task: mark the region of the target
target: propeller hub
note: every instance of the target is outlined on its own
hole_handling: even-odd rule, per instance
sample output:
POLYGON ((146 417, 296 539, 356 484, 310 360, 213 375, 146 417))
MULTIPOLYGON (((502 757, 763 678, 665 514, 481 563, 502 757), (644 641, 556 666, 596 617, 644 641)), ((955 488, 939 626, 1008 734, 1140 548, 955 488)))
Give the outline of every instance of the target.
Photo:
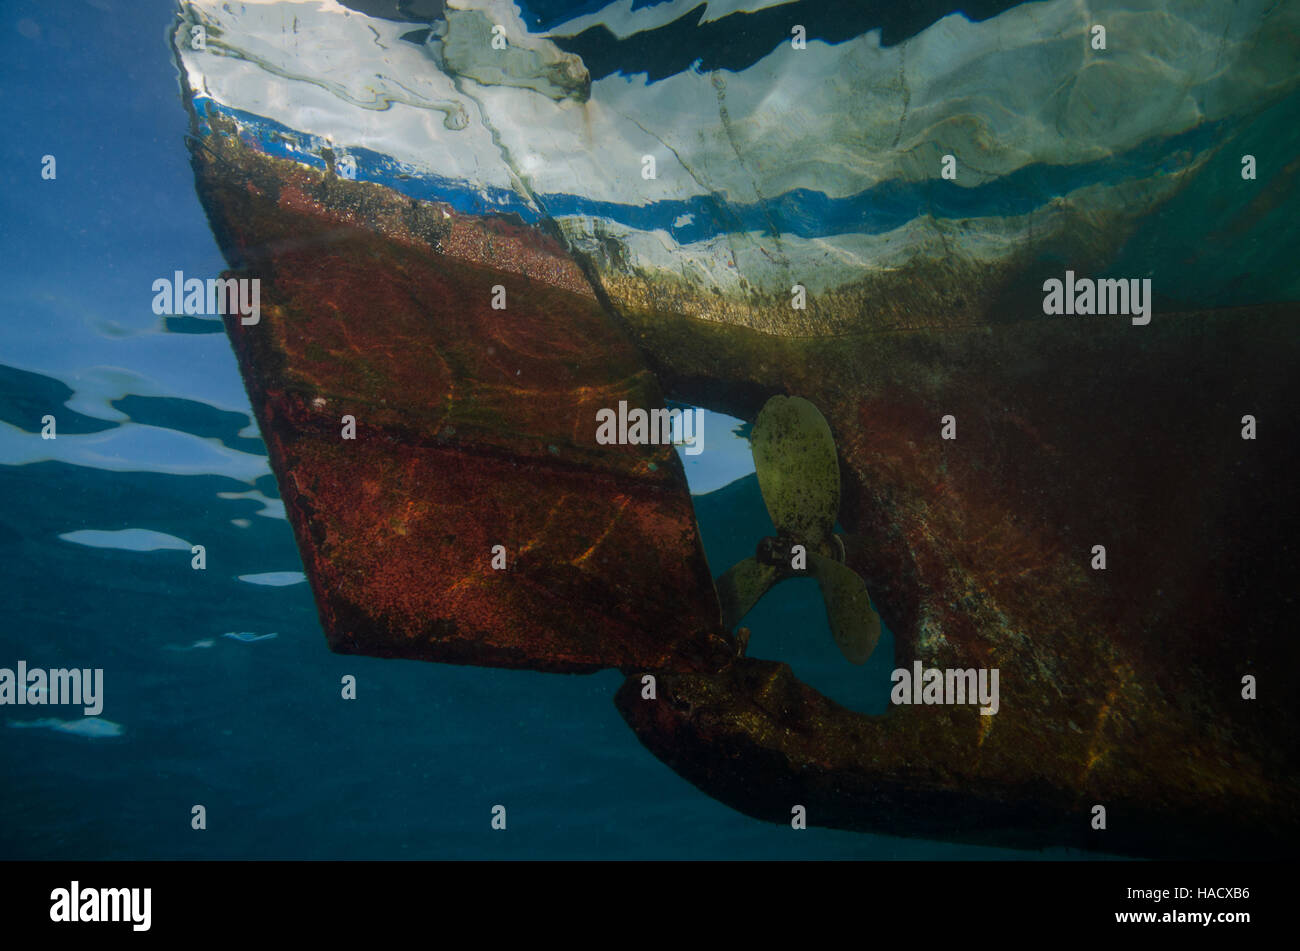
POLYGON ((756 548, 755 558, 759 563, 780 569, 785 572, 802 574, 804 572, 793 567, 793 550, 794 546, 801 543, 794 539, 787 536, 778 536, 761 538, 756 548))
POLYGON ((831 558, 841 564, 846 564, 846 551, 843 542, 838 535, 832 535, 827 542, 811 545, 789 536, 766 537, 760 540, 756 548, 755 559, 761 564, 773 567, 797 574, 805 574, 808 570, 794 567, 793 549, 795 545, 803 545, 807 554, 814 553, 831 558))

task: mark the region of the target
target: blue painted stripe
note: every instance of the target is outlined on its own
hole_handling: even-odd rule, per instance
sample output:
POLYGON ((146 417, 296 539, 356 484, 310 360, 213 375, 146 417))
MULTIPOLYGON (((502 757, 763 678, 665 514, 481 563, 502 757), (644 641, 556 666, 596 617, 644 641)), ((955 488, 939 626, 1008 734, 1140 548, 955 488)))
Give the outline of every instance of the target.
MULTIPOLYGON (((888 181, 847 197, 833 198, 814 190, 794 189, 763 203, 729 202, 717 194, 639 204, 607 202, 567 193, 536 196, 549 217, 581 216, 602 218, 639 231, 665 230, 682 244, 704 241, 728 233, 753 231, 814 238, 845 234, 880 234, 892 231, 925 214, 944 219, 1022 216, 1075 189, 1098 184, 1109 186, 1181 171, 1188 157, 1202 154, 1223 138, 1228 120, 1204 123, 1178 135, 1151 139, 1116 156, 1072 165, 1032 164, 979 186, 965 187, 938 178, 922 182, 888 181), (678 227, 673 223, 688 214, 693 220, 678 227)), ((531 205, 510 189, 488 188, 416 170, 382 154, 361 148, 348 148, 357 163, 357 179, 379 183, 416 199, 443 202, 466 214, 511 213, 532 224, 541 217, 531 205)), ((300 133, 273 121, 203 99, 195 102, 202 117, 211 109, 238 119, 259 150, 324 169, 318 151, 325 143, 316 136, 300 133)))
MULTIPOLYGON (((491 213, 516 214, 529 224, 536 223, 542 216, 513 190, 483 186, 411 168, 387 155, 362 148, 347 147, 346 151, 357 163, 356 179, 385 185, 412 198, 448 204, 461 213, 479 215, 491 213)), ((246 143, 268 155, 292 160, 323 171, 327 165, 318 152, 328 144, 318 136, 300 132, 273 120, 219 103, 206 97, 195 97, 194 103, 202 134, 211 134, 206 120, 209 113, 216 113, 237 121, 245 135, 246 143)))

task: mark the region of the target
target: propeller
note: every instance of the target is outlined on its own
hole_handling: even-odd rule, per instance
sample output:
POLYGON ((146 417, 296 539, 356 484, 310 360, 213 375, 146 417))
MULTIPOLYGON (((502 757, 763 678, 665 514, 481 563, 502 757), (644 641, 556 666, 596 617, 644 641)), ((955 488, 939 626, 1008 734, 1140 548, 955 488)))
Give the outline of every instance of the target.
POLYGON ((751 444, 760 490, 778 536, 760 539, 754 556, 738 562, 715 582, 726 627, 730 632, 774 585, 787 578, 811 575, 819 584, 832 634, 843 655, 853 664, 866 663, 880 637, 880 618, 872 608, 864 580, 844 564, 845 550, 841 536, 832 532, 841 499, 838 461, 831 429, 819 410, 805 398, 778 396, 770 398, 761 411, 751 432, 751 444))

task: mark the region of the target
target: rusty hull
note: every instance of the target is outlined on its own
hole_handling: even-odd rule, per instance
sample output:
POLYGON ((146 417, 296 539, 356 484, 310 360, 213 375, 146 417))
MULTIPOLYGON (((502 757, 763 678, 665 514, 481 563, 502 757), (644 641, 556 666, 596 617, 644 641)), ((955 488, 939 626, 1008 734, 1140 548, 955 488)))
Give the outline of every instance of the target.
POLYGON ((1300 662, 1294 634, 1298 523, 1294 491, 1300 433, 1292 408, 1300 405, 1300 308, 1290 305, 1197 313, 1160 313, 1144 328, 1115 317, 1045 319, 1010 299, 985 326, 786 340, 662 314, 636 317, 641 340, 669 391, 751 418, 772 392, 796 393, 823 407, 838 443, 845 489, 840 522, 853 534, 848 555, 896 637, 895 667, 999 668, 1001 711, 985 718, 972 707, 898 706, 879 719, 850 712, 796 681, 785 666, 747 659, 718 676, 662 675, 656 704, 642 701, 634 678, 618 695, 619 709, 649 748, 702 789, 752 815, 788 824, 794 803, 806 806, 810 824, 1028 846, 1062 845, 1141 855, 1257 855, 1293 849, 1297 842, 1296 706, 1288 678, 1300 662), (1242 678, 1249 673, 1261 684, 1258 700, 1242 699, 1242 678), (1259 419, 1259 439, 1242 440, 1242 415, 1259 419), (1091 809, 1107 807, 1107 830, 1091 830, 1091 809), (1091 569, 1092 546, 1106 546, 1107 569, 1091 569), (956 417, 957 439, 940 439, 945 415, 956 417))
POLYGON ((670 446, 597 446, 596 410, 624 399, 637 406, 662 406, 659 388, 623 332, 603 313, 578 269, 551 237, 503 218, 477 219, 260 154, 227 129, 192 149, 199 192, 224 252, 240 275, 261 279, 262 316, 256 325, 228 315, 227 325, 332 649, 365 655, 573 672, 612 667, 715 669, 728 651, 680 462, 670 446), (496 545, 505 546, 506 569, 492 567, 496 545), (355 418, 355 439, 343 439, 344 415, 355 418), (505 287, 505 310, 491 308, 497 286, 505 287))
POLYGON ((1038 273, 994 289, 977 319, 911 314, 910 330, 876 328, 864 313, 859 334, 776 336, 619 300, 539 226, 469 215, 268 157, 221 127, 192 149, 200 196, 235 273, 263 280, 262 324, 227 323, 333 650, 371 655, 561 671, 618 667, 631 675, 616 702, 645 746, 701 789, 751 815, 785 824, 798 803, 814 825, 1035 847, 1062 845, 1140 855, 1253 855, 1297 846, 1296 707, 1290 682, 1300 665, 1295 634, 1298 309, 1293 305, 1185 314, 1160 313, 1144 328, 1120 318, 1044 318, 1026 289, 1042 285, 1038 273), (849 558, 896 637, 895 667, 999 667, 1001 712, 982 718, 973 707, 903 706, 878 719, 847 711, 797 681, 783 664, 736 657, 724 633, 681 467, 668 447, 597 447, 594 416, 600 406, 659 405, 664 394, 753 420, 767 397, 782 392, 810 398, 828 418, 840 450, 849 558), (640 700, 640 674, 657 672, 658 700, 640 700), (1259 677, 1259 700, 1241 699, 1243 675, 1259 677), (1240 418, 1257 415, 1260 438, 1243 441, 1240 418), (1107 806, 1107 830, 1089 828, 1093 805, 1107 806), (1094 544, 1107 546, 1107 570, 1089 568, 1094 544), (489 567, 494 544, 507 548, 508 571, 489 567), (356 441, 340 439, 342 415, 356 416, 356 441), (942 416, 956 416, 958 439, 940 439, 942 416), (489 308, 494 285, 506 287, 508 310, 489 308))

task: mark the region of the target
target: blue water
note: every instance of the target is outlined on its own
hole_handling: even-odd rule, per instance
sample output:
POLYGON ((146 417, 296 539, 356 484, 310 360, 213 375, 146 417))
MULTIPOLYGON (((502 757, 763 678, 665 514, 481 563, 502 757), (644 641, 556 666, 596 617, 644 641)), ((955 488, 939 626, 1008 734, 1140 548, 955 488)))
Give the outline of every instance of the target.
MULTIPOLYGON (((5 263, 0 334, 0 576, 0 666, 105 668, 104 720, 122 726, 121 736, 86 737, 46 728, 12 729, 8 721, 50 717, 60 708, 0 707, 0 858, 985 858, 1026 854, 810 828, 800 832, 751 820, 701 794, 643 749, 611 703, 621 675, 564 676, 340 656, 328 652, 307 584, 257 584, 240 577, 302 571, 226 337, 204 321, 159 318, 150 311, 151 281, 161 274, 214 275, 224 266, 197 198, 183 138, 187 123, 163 34, 174 9, 170 0, 52 4, 14 0, 0 14, 0 163, 0 257, 5 263), (207 570, 191 570, 188 543, 206 545, 207 570), (491 806, 509 809, 506 834, 489 829, 491 806), (341 700, 340 680, 350 673, 359 681, 356 701, 341 700), (38 435, 46 412, 57 416, 58 439, 38 435), (57 180, 41 180, 41 157, 56 156, 57 180), (207 830, 191 830, 191 808, 206 807, 207 830), (73 535, 132 529, 163 535, 73 535)), ((782 659, 844 703, 877 704, 893 649, 887 640, 865 674, 838 661, 812 581, 782 584, 753 612, 751 654, 782 659)), ((716 574, 768 532, 751 475, 696 501, 716 574)))

